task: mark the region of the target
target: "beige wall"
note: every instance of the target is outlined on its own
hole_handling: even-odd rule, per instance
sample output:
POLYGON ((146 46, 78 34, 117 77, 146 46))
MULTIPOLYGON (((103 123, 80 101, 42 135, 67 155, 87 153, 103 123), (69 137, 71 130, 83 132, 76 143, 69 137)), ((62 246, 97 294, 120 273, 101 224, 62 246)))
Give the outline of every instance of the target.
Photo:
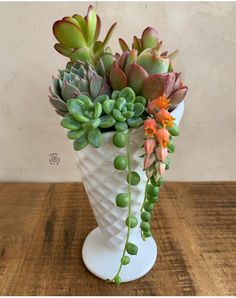
MULTIPOLYGON (((236 77, 236 3, 178 3, 158 2, 108 3, 96 2, 95 6, 103 21, 102 36, 107 28, 116 20, 118 25, 111 43, 115 50, 119 50, 117 38, 123 35, 129 42, 134 33, 140 35, 143 28, 149 25, 156 27, 164 41, 164 48, 171 50, 179 48, 180 52, 175 62, 176 70, 181 70, 189 87, 185 113, 181 126, 181 136, 177 138, 177 151, 172 157, 171 168, 165 177, 170 180, 236 180, 236 160, 235 155, 236 101, 235 97, 236 77)), ((47 101, 48 86, 51 82, 51 75, 57 73, 57 69, 64 67, 66 60, 53 49, 54 39, 51 30, 52 23, 59 18, 76 13, 85 14, 88 3, 71 2, 49 3, 2 3, 0 5, 0 67, 0 128, 0 181, 76 181, 80 179, 71 147, 59 123, 59 119, 47 101), (60 156, 60 163, 54 166, 49 163, 49 154, 55 152, 60 156)))

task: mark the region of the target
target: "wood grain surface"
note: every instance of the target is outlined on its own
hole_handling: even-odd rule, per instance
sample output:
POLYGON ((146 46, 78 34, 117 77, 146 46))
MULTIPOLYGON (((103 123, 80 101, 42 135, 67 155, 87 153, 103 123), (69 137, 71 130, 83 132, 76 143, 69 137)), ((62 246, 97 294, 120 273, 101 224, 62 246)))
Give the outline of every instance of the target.
POLYGON ((162 189, 159 202, 155 211, 153 225, 154 236, 158 244, 159 254, 156 264, 152 271, 139 280, 117 286, 105 283, 94 276, 85 268, 81 255, 82 244, 86 236, 96 225, 88 200, 81 183, 51 184, 26 184, 8 183, 0 184, 0 295, 109 295, 113 296, 128 295, 236 295, 236 183, 224 183, 166 183, 162 189))

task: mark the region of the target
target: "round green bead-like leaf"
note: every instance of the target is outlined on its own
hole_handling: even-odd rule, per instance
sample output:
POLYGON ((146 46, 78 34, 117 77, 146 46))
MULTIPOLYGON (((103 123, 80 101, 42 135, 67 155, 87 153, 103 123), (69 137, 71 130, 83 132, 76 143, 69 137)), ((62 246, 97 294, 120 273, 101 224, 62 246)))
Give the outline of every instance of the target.
POLYGON ((150 231, 143 232, 143 236, 146 238, 151 237, 152 236, 152 232, 149 230, 150 231))
POLYGON ((102 112, 102 106, 100 102, 96 102, 94 105, 94 118, 99 118, 102 112))
POLYGON ((115 125, 115 127, 116 131, 121 132, 123 132, 127 130, 128 128, 128 126, 126 122, 117 122, 115 125))
POLYGON ((135 103, 140 103, 144 105, 145 107, 146 105, 146 101, 145 97, 141 96, 137 96, 135 99, 135 103))
POLYGON ((127 253, 131 255, 137 255, 138 251, 138 248, 135 244, 128 242, 126 246, 127 253))
POLYGON ((154 206, 154 204, 149 202, 145 202, 144 205, 144 210, 150 212, 153 210, 154 206))
POLYGON ((54 35, 59 42, 65 46, 72 48, 78 48, 83 47, 81 48, 86 48, 86 43, 85 39, 81 30, 78 26, 73 23, 68 21, 64 21, 60 20, 61 21, 56 21, 53 25, 53 31, 54 35))
POLYGON ((147 194, 147 199, 149 203, 156 203, 158 201, 158 197, 156 196, 151 195, 147 194))
POLYGON ((127 134, 122 132, 117 132, 113 135, 113 139, 112 140, 114 145, 119 148, 125 147, 127 145, 128 137, 127 139, 127 134))
POLYGON ((104 128, 108 128, 112 126, 116 123, 115 119, 110 115, 107 115, 103 116, 99 118, 100 120, 100 122, 99 127, 104 128))
POLYGON ((151 231, 150 230, 151 226, 150 225, 148 222, 142 221, 140 225, 141 230, 145 232, 151 231))
POLYGON ((129 87, 125 87, 125 88, 121 90, 120 95, 121 96, 125 98, 127 102, 129 102, 133 103, 135 99, 135 94, 133 90, 129 87))
POLYGON ((121 260, 122 265, 126 265, 130 263, 130 259, 129 256, 123 256, 121 260))
POLYGON ((92 147, 97 148, 101 146, 102 142, 103 139, 102 134, 99 129, 100 128, 93 128, 88 131, 88 140, 92 147))
POLYGON ((164 182, 162 177, 159 177, 156 181, 155 178, 152 176, 150 180, 152 184, 152 185, 157 186, 159 186, 160 187, 163 183, 164 182))
POLYGON ((141 214, 141 219, 146 222, 149 222, 151 218, 151 213, 147 211, 143 211, 141 214))
POLYGON ((73 144, 74 148, 74 150, 78 151, 83 149, 84 148, 88 145, 88 141, 87 132, 86 132, 78 138, 74 140, 73 144))
POLYGON ((89 122, 89 118, 85 117, 83 114, 82 108, 81 107, 77 99, 72 99, 67 101, 67 106, 70 113, 76 120, 82 123, 84 123, 89 122))
POLYGON ((114 109, 112 112, 113 116, 116 120, 116 121, 120 122, 124 122, 126 119, 118 109, 114 109))
POLYGON ((122 281, 120 277, 121 276, 115 276, 115 277, 114 281, 116 285, 120 285, 122 281))
POLYGON ((129 204, 129 194, 127 193, 121 193, 117 195, 116 198, 116 205, 121 208, 124 208, 128 206, 129 204))
POLYGON ((133 128, 140 127, 143 123, 143 119, 140 117, 136 117, 138 118, 131 118, 127 119, 127 122, 129 126, 133 128))
POLYGON ((140 103, 135 103, 134 106, 134 116, 135 118, 142 115, 145 109, 144 105, 140 103))
POLYGON ((81 129, 81 124, 77 121, 69 114, 69 113, 65 115, 62 119, 60 123, 61 123, 61 126, 67 129, 73 130, 77 130, 81 129))
POLYGON ((129 178, 131 174, 131 185, 135 186, 136 185, 140 182, 140 177, 138 173, 134 171, 131 172, 131 173, 127 175, 126 179, 129 184, 129 181, 130 179, 129 178))
POLYGON ((167 129, 169 132, 171 136, 178 136, 180 134, 178 126, 177 127, 176 122, 175 124, 174 122, 172 127, 167 127, 167 129))
POLYGON ((80 129, 82 130, 76 130, 78 131, 72 130, 67 133, 67 137, 70 139, 76 139, 78 138, 85 133, 85 129, 80 129))
POLYGON ((107 114, 111 114, 115 107, 116 102, 114 101, 116 100, 107 100, 103 101, 102 105, 103 111, 107 114))
POLYGON ((156 196, 154 197, 158 196, 160 189, 158 186, 155 186, 151 184, 148 184, 146 190, 147 194, 149 194, 151 196, 156 196))
POLYGON ((129 227, 130 225, 130 228, 134 228, 138 225, 138 221, 136 217, 134 216, 128 216, 126 220, 126 226, 129 227))
POLYGON ((127 168, 128 164, 128 159, 126 155, 119 155, 114 159, 114 163, 113 163, 115 168, 118 170, 125 170, 127 168))

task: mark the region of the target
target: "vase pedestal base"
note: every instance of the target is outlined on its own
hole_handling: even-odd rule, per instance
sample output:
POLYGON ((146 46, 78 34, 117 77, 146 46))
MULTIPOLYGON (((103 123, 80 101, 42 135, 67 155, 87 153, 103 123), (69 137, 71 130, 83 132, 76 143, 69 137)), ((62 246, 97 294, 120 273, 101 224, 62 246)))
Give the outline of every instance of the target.
MULTIPOLYGON (((110 279, 114 277, 120 265, 120 261, 122 252, 106 245, 106 241, 103 236, 101 230, 97 227, 89 233, 84 243, 82 251, 82 255, 85 265, 89 271, 98 277, 104 280, 110 279)), ((141 237, 137 238, 134 243, 138 246, 138 254, 135 256, 130 256, 130 263, 123 266, 120 275, 122 282, 126 282, 138 279, 148 273, 154 265, 157 257, 157 245, 152 237, 148 238, 144 242, 141 237)))

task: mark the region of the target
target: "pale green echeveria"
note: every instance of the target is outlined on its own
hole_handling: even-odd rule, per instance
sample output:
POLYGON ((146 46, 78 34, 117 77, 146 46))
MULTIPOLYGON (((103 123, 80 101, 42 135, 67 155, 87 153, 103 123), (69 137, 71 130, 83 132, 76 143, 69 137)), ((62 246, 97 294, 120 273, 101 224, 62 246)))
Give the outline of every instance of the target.
POLYGON ((56 110, 57 113, 63 116, 68 112, 67 101, 70 99, 76 98, 80 95, 85 95, 93 101, 96 98, 101 95, 111 95, 111 89, 109 84, 108 84, 106 76, 100 76, 95 70, 91 64, 78 61, 75 64, 68 63, 65 70, 59 70, 59 74, 57 78, 53 76, 53 87, 49 87, 50 93, 50 102, 56 110))

